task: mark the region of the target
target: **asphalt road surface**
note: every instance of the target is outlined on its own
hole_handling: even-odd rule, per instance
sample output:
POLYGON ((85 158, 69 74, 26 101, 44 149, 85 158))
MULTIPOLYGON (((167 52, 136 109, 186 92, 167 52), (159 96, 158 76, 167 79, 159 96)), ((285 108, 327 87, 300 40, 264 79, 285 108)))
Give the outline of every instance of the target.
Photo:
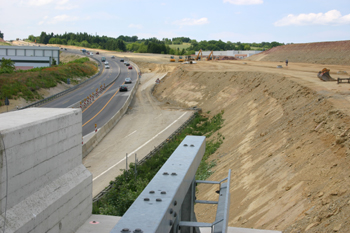
MULTIPOLYGON (((82 112, 82 132, 83 136, 95 131, 95 124, 97 124, 97 128, 102 127, 113 115, 117 113, 124 104, 137 79, 137 72, 133 67, 131 70, 120 61, 120 58, 117 57, 113 59, 102 54, 98 55, 92 55, 96 58, 100 60, 104 55, 109 63, 110 69, 104 69, 104 66, 102 67, 103 71, 100 76, 95 78, 73 91, 67 94, 41 106, 41 107, 64 108, 69 107, 79 102, 94 92, 101 87, 110 83, 116 79, 116 81, 110 86, 105 89, 94 102, 87 107, 82 112), (129 88, 127 92, 119 93, 119 87, 123 84, 126 77, 130 77, 132 80, 132 84, 126 84, 129 88)), ((78 51, 70 50, 69 52, 77 54, 82 54, 78 51)))

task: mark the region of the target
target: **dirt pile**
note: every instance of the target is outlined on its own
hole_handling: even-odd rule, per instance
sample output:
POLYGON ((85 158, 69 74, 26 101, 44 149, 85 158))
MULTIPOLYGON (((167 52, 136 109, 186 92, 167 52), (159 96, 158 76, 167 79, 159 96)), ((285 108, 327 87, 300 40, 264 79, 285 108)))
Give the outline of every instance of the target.
MULTIPOLYGON (((225 138, 224 143, 211 159, 217 162, 214 173, 208 180, 220 180, 227 175, 228 169, 232 169, 230 218, 229 226, 250 228, 282 230, 286 232, 350 232, 350 178, 349 163, 350 153, 349 128, 350 118, 318 92, 302 85, 280 73, 225 71, 220 67, 221 72, 202 71, 210 63, 204 62, 195 66, 179 67, 165 78, 155 90, 155 96, 162 102, 176 106, 185 107, 199 106, 204 113, 212 115, 224 110, 225 123, 220 132, 225 138)), ((215 206, 196 204, 195 209, 198 221, 214 222, 215 206)), ((217 200, 217 186, 199 185, 199 200, 217 200)))
POLYGON ((309 63, 326 64, 331 64, 346 65, 350 64, 350 40, 346 41, 324 42, 311 43, 293 44, 275 47, 271 49, 258 54, 251 56, 245 60, 260 61, 265 61, 284 62, 287 58, 290 63, 297 62, 309 63))

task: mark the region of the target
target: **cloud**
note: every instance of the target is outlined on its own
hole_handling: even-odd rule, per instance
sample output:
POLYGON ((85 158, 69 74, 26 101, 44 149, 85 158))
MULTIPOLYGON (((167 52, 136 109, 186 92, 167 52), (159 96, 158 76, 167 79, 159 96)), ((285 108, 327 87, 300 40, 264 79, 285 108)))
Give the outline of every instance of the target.
POLYGON ((174 22, 173 23, 173 24, 183 26, 194 26, 199 25, 208 24, 209 22, 207 18, 194 19, 188 18, 183 18, 185 19, 178 20, 174 22))
POLYGON ((302 14, 296 15, 290 14, 287 16, 279 20, 274 23, 275 26, 301 25, 331 25, 350 24, 350 14, 342 16, 340 12, 336 10, 331 10, 325 13, 317 13, 302 14))
POLYGON ((57 15, 59 16, 55 16, 54 18, 49 21, 48 20, 48 24, 54 24, 62 22, 68 22, 75 21, 79 20, 79 17, 75 16, 61 15, 57 15))
POLYGON ((138 24, 131 24, 127 27, 132 28, 142 29, 142 25, 138 24))
POLYGON ((251 5, 262 4, 263 2, 263 0, 223 0, 224 3, 228 2, 228 3, 236 5, 251 5))
MULTIPOLYGON (((26 2, 27 4, 31 6, 41 6, 49 4, 54 1, 52 0, 30 0, 26 2)), ((25 2, 21 1, 22 4, 25 3, 25 2)))
POLYGON ((62 0, 55 2, 58 4, 55 7, 55 9, 62 10, 70 10, 76 8, 78 8, 78 5, 73 5, 69 3, 69 0, 62 0))

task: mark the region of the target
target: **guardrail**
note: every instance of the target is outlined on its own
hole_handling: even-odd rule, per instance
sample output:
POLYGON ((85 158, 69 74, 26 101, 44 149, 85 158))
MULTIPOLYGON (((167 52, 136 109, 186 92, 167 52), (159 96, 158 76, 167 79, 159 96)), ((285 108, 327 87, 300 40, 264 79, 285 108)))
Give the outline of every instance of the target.
MULTIPOLYGON (((100 68, 98 73, 94 75, 90 78, 66 90, 56 94, 48 97, 44 99, 40 100, 28 105, 21 108, 19 108, 19 110, 26 109, 26 108, 39 106, 43 104, 51 101, 68 93, 76 89, 89 82, 100 75, 102 73, 103 67, 103 66, 100 60, 96 59, 95 57, 91 57, 92 59, 96 60, 99 64, 100 68)), ((90 56, 84 55, 87 57, 89 57, 90 56)))

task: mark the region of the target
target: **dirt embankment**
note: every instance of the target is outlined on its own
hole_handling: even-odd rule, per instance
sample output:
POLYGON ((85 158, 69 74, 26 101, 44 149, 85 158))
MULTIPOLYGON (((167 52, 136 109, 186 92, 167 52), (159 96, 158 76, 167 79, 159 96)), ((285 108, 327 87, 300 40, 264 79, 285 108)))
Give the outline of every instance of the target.
MULTIPOLYGON (((220 180, 227 175, 228 169, 232 169, 230 220, 229 226, 250 228, 283 230, 285 232, 332 232, 336 229, 340 232, 350 232, 350 177, 349 164, 350 152, 349 129, 350 117, 317 92, 294 81, 278 73, 230 71, 202 71, 207 65, 215 63, 196 64, 195 71, 192 66, 181 66, 166 77, 156 89, 154 94, 160 100, 176 106, 187 107, 198 106, 206 113, 212 115, 224 110, 225 125, 219 132, 225 137, 223 145, 210 159, 217 161, 215 172, 209 179, 220 180)), ((214 222, 215 206, 196 204, 195 209, 198 221, 214 222)), ((216 193, 218 186, 200 185, 198 199, 205 200, 216 200, 218 197, 216 193)))
POLYGON ((309 43, 297 44, 292 44, 281 46, 275 47, 271 49, 250 57, 245 60, 261 61, 265 61, 284 62, 287 58, 290 63, 297 62, 310 63, 325 64, 329 64, 346 65, 350 64, 350 40, 346 41, 326 42, 309 43))

